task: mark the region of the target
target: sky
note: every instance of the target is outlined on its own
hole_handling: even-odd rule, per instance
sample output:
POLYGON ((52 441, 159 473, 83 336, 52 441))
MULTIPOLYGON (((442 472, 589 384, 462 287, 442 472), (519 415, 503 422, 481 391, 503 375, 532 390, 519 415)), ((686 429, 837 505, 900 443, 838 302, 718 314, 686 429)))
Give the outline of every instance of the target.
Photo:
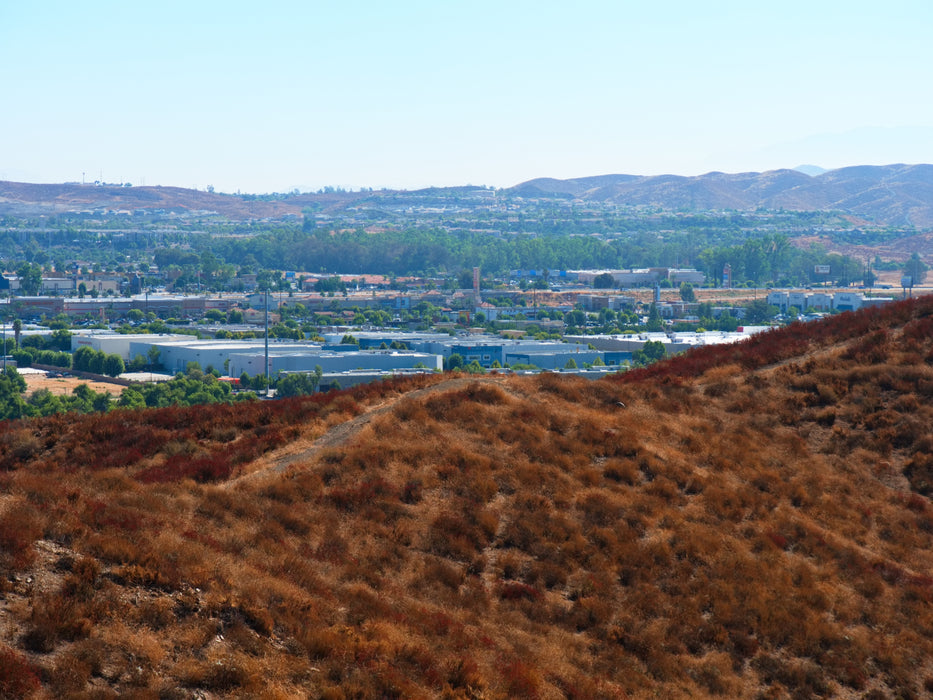
POLYGON ((477 185, 508 187, 536 177, 570 178, 615 173, 642 175, 761 171, 811 164, 830 169, 847 165, 933 162, 933 3, 928 0, 779 0, 613 0, 526 0, 264 1, 167 0, 158 3, 55 0, 34 3, 0 0, 0 179, 32 182, 103 181, 260 193, 315 190, 325 186, 415 189, 430 186, 477 185))

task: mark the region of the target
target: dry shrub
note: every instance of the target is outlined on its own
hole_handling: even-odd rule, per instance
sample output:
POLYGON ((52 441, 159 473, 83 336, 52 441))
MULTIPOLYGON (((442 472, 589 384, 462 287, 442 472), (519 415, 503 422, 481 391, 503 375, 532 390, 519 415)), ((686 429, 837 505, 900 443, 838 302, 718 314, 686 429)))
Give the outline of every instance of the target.
POLYGON ((507 394, 498 386, 487 383, 473 382, 458 393, 462 399, 486 405, 496 405, 508 403, 510 400, 507 394))
POLYGON ((810 660, 788 660, 772 654, 761 653, 753 659, 751 663, 764 683, 769 684, 779 683, 786 687, 795 697, 808 697, 825 696, 830 693, 830 687, 821 668, 814 662, 810 660))
POLYGON ((257 661, 244 654, 235 651, 211 656, 204 660, 189 660, 180 664, 178 674, 185 685, 219 693, 233 693, 243 696, 249 696, 262 690, 266 683, 261 666, 257 661))
POLYGON ((59 471, 51 474, 22 470, 15 475, 16 491, 23 494, 29 502, 43 509, 59 502, 63 495, 63 491, 73 498, 77 495, 68 486, 68 480, 59 471))
POLYGON ((39 670, 23 656, 0 642, 0 697, 7 698, 24 698, 40 688, 39 670))
POLYGON ((452 565, 446 561, 439 559, 433 559, 426 564, 423 573, 423 578, 429 581, 437 582, 450 589, 457 590, 464 580, 464 573, 461 567, 452 565))
POLYGON ((541 592, 534 587, 524 583, 516 581, 507 581, 500 583, 498 589, 498 594, 501 599, 510 601, 521 600, 538 601, 541 597, 541 592))
POLYGON ((394 408, 392 414, 398 421, 405 422, 410 422, 418 424, 422 424, 428 420, 428 413, 423 404, 416 400, 410 397, 405 397, 398 402, 394 408))
POLYGON ((578 496, 576 506, 581 515, 585 530, 614 526, 624 513, 623 504, 613 499, 607 494, 599 490, 590 490, 578 496))
POLYGON ((14 570, 22 570, 34 563, 36 555, 33 545, 43 534, 45 527, 45 520, 31 504, 17 499, 8 505, 0 515, 0 563, 14 570))
POLYGON ((535 560, 530 562, 523 573, 523 577, 525 581, 533 585, 541 584, 548 589, 563 587, 567 581, 568 571, 566 564, 556 562, 549 558, 542 560, 535 560))
POLYGON ((233 426, 218 425, 211 428, 209 438, 214 441, 224 443, 232 442, 238 437, 239 433, 237 429, 233 426))
POLYGON ((733 391, 737 387, 730 381, 717 381, 717 382, 709 384, 704 388, 704 393, 707 397, 716 398, 722 397, 733 391))
POLYGON ((713 695, 738 697, 738 687, 735 681, 732 665, 732 659, 728 654, 721 652, 714 652, 706 655, 688 672, 700 686, 713 695))
POLYGON ((100 614, 95 605, 79 601, 60 594, 39 594, 31 602, 31 613, 28 627, 22 636, 21 642, 25 649, 39 653, 47 653, 52 651, 60 641, 72 641, 85 638, 89 635, 100 614))
POLYGON ((311 660, 325 659, 337 653, 344 645, 344 641, 340 634, 334 628, 309 626, 303 628, 295 635, 298 642, 311 660))
MULTIPOLYGON (((494 512, 486 509, 475 511, 470 508, 465 508, 459 511, 452 510, 443 512, 434 519, 426 536, 426 547, 430 552, 461 561, 469 561, 476 555, 477 551, 488 544, 496 530, 498 519, 494 512)), ((451 504, 454 509, 457 504, 451 504)))
POLYGON ((542 680, 539 674, 534 667, 519 659, 515 658, 498 662, 498 666, 502 684, 509 698, 538 698, 542 680))
POLYGON ((43 446, 41 441, 32 428, 20 428, 22 429, 7 430, 0 433, 0 452, 3 456, 3 468, 16 468, 27 462, 41 450, 43 446))
POLYGON ((311 531, 311 526, 301 508, 296 505, 287 505, 280 503, 273 503, 268 506, 266 517, 269 520, 279 524, 285 531, 303 538, 311 531))
POLYGON ((71 563, 70 572, 65 578, 63 584, 63 595, 81 601, 89 601, 93 596, 98 586, 100 573, 100 564, 94 559, 84 557, 71 563))
POLYGON ((641 478, 641 474, 635 463, 630 460, 614 459, 608 459, 605 463, 603 470, 603 476, 612 481, 629 485, 635 485, 641 478))
POLYGON ((155 630, 160 630, 166 628, 175 621, 174 603, 172 599, 168 597, 158 596, 153 598, 142 600, 136 608, 135 618, 139 623, 147 626, 155 630))
POLYGON ((463 656, 448 662, 446 680, 451 689, 463 689, 469 697, 481 696, 485 684, 477 664, 470 656, 463 656))
POLYGON ((72 650, 68 650, 58 658, 53 669, 49 675, 48 684, 49 689, 58 697, 64 697, 72 695, 84 690, 92 675, 93 669, 85 660, 74 654, 72 650))
POLYGON ((589 631, 593 634, 594 628, 606 626, 611 621, 614 610, 610 600, 597 596, 590 596, 578 598, 574 600, 571 607, 563 616, 563 623, 572 630, 578 632, 589 631))

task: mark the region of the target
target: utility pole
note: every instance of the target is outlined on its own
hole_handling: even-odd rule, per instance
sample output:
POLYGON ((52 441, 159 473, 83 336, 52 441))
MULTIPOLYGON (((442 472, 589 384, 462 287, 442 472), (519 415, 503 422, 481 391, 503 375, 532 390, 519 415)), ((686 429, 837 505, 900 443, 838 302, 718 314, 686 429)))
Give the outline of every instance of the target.
POLYGON ((264 319, 265 331, 264 335, 265 339, 265 366, 266 388, 266 396, 269 396, 270 373, 269 362, 269 337, 268 314, 268 289, 266 289, 264 303, 264 319))

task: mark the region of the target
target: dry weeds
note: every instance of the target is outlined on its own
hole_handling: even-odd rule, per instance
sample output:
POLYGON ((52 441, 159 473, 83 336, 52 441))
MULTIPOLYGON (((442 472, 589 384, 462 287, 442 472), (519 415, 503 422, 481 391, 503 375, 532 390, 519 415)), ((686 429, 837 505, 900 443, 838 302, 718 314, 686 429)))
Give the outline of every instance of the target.
POLYGON ((5 425, 0 447, 0 620, 0 689, 7 694, 52 697, 109 692, 139 696, 407 697, 920 697, 933 686, 933 506, 933 441, 931 305, 917 302, 815 326, 805 340, 797 328, 770 338, 759 359, 748 347, 721 367, 720 349, 659 367, 649 376, 592 382, 567 376, 426 378, 419 384, 375 386, 304 401, 47 419, 5 425))

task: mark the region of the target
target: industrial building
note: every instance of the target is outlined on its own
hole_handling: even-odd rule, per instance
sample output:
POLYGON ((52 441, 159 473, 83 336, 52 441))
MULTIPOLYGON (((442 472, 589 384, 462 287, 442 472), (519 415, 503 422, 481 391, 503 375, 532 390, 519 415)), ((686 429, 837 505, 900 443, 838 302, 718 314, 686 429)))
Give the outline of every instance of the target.
POLYGON ((755 334, 772 329, 770 326, 745 326, 734 332, 715 331, 697 332, 650 332, 634 334, 623 334, 575 336, 568 336, 568 340, 584 340, 603 353, 607 365, 614 364, 616 360, 610 353, 627 353, 630 358, 632 353, 642 349, 648 341, 663 343, 667 356, 686 351, 697 346, 739 342, 755 334))
MULTIPOLYGON (((318 346, 315 350, 289 351, 284 347, 274 347, 270 345, 269 354, 269 376, 277 376, 281 373, 298 372, 313 372, 318 366, 326 373, 341 373, 353 371, 388 373, 398 370, 425 369, 431 371, 443 369, 443 360, 440 356, 427 353, 389 350, 333 351, 318 346)), ((262 349, 254 352, 236 352, 229 355, 228 375, 239 376, 244 373, 252 376, 264 374, 265 355, 262 349)))

